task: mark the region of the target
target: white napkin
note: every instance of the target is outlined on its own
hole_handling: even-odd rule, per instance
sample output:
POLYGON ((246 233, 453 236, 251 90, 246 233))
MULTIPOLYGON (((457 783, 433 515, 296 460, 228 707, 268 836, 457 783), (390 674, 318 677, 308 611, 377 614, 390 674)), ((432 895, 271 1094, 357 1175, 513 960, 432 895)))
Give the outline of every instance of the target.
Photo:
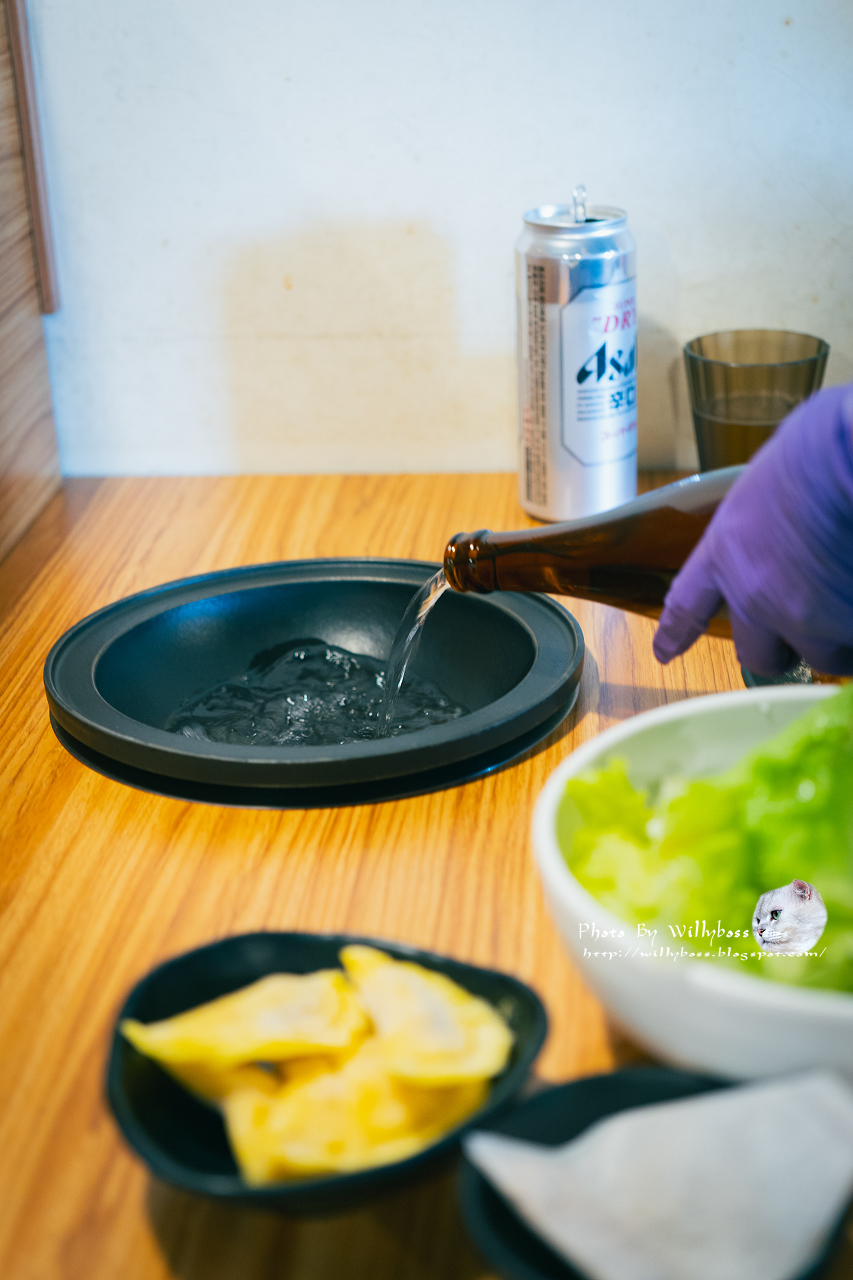
POLYGON ((483 1132, 469 1134, 464 1143, 467 1156, 550 1245, 595 1280, 790 1280, 804 1270, 826 1242, 853 1191, 853 1089, 829 1073, 816 1072, 797 1077, 722 1090, 698 1097, 636 1108, 597 1122, 576 1139, 560 1147, 547 1147, 483 1132))

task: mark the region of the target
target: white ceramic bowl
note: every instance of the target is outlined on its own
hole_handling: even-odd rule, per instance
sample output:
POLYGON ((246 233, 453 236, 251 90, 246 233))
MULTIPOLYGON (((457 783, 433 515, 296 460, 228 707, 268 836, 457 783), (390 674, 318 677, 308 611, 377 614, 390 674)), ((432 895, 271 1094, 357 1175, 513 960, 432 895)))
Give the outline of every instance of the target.
POLYGON ((608 730, 576 750, 552 773, 537 802, 533 822, 535 853, 548 904, 564 942, 587 980, 620 1025, 652 1054, 675 1064, 741 1079, 785 1073, 820 1066, 836 1069, 853 1080, 853 994, 797 988, 771 982, 702 959, 673 960, 651 955, 584 956, 584 950, 627 952, 644 944, 636 929, 602 907, 572 875, 557 843, 556 814, 568 779, 587 769, 601 767, 614 755, 626 759, 632 781, 643 788, 673 774, 690 777, 720 772, 804 712, 814 702, 835 692, 831 687, 787 685, 693 698, 643 713, 608 730), (593 923, 600 932, 616 930, 616 938, 589 940, 593 923))

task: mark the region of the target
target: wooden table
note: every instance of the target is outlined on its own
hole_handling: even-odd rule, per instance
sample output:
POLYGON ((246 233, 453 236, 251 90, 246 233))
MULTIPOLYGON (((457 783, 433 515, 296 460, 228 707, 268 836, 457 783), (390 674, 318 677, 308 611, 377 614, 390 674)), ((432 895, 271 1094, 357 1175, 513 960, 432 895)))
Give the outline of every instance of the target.
POLYGON ((664 670, 651 655, 652 622, 580 601, 571 606, 586 634, 587 656, 577 709, 545 743, 493 777, 436 794, 376 806, 315 811, 233 810, 163 799, 119 785, 87 770, 61 748, 50 730, 41 679, 43 659, 54 640, 80 617, 124 595, 168 580, 240 564, 304 557, 352 555, 438 558, 449 535, 461 529, 518 527, 530 523, 516 502, 514 477, 503 475, 71 480, 0 567, 0 635, 4 787, 0 873, 0 1098, 0 1276, 11 1280, 410 1280, 473 1280, 490 1274, 463 1234, 448 1175, 353 1214, 305 1223, 210 1205, 156 1183, 123 1145, 103 1103, 102 1078, 111 1023, 127 989, 152 966, 173 954, 230 933, 258 929, 349 930, 406 941, 515 973, 538 989, 548 1008, 552 1029, 536 1070, 553 1081, 610 1069, 633 1052, 609 1033, 601 1008, 566 957, 546 913, 531 859, 528 831, 534 799, 551 770, 576 746, 617 721, 665 702, 740 686, 732 644, 706 638, 664 670))

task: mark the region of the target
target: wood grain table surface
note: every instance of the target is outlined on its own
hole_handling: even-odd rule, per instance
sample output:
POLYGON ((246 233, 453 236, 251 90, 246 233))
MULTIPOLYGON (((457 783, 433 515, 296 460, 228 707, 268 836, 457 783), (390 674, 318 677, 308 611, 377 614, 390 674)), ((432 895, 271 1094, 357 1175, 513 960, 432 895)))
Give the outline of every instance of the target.
MULTIPOLYGON (((573 748, 620 720, 669 701, 741 686, 731 642, 705 639, 664 670, 652 658, 652 622, 602 606, 565 600, 584 630, 587 654, 577 708, 551 737, 509 768, 461 787, 403 801, 333 810, 273 811, 221 808, 155 797, 92 773, 63 750, 50 729, 40 673, 48 648, 73 622, 120 597, 175 578, 256 562, 343 554, 438 559, 448 536, 461 529, 521 527, 531 523, 517 504, 514 476, 490 475, 167 478, 69 481, 0 567, 0 637, 3 797, 0 818, 0 1276, 10 1280, 481 1280, 492 1275, 464 1234, 449 1173, 345 1216, 302 1222, 209 1204, 152 1181, 118 1136, 102 1098, 105 1055, 114 1015, 130 985, 166 957, 231 933, 260 929, 348 930, 407 942, 512 972, 533 985, 547 1005, 552 1030, 535 1070, 549 1082, 610 1070, 635 1052, 609 1032, 601 1008, 565 955, 545 910, 531 858, 529 827, 533 803, 548 774, 573 748)), ((850 1251, 836 1276, 853 1273, 850 1251)))

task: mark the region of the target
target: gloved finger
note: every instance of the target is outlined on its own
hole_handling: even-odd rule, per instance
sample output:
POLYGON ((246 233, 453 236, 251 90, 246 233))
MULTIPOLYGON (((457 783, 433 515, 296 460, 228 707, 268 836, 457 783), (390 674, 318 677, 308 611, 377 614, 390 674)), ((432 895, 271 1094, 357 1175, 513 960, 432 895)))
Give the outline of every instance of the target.
POLYGON ((708 610, 707 615, 698 617, 694 614, 686 612, 676 605, 666 605, 661 615, 653 640, 653 649, 655 656, 660 663, 665 665, 675 657, 689 649, 705 631, 709 620, 717 611, 722 599, 717 592, 714 602, 708 610))
POLYGON ((653 641, 653 650, 659 662, 666 664, 677 655, 686 651, 706 629, 710 620, 720 607, 723 599, 710 571, 706 546, 703 539, 693 551, 670 587, 653 641))
POLYGON ((853 674, 853 646, 844 646, 825 644, 804 639, 796 644, 802 656, 809 665, 817 671, 833 675, 848 675, 853 674))
POLYGON ((799 656, 783 638, 767 628, 749 621, 730 611, 732 633, 736 648, 738 659, 742 665, 755 674, 767 676, 779 675, 798 661, 799 656))

